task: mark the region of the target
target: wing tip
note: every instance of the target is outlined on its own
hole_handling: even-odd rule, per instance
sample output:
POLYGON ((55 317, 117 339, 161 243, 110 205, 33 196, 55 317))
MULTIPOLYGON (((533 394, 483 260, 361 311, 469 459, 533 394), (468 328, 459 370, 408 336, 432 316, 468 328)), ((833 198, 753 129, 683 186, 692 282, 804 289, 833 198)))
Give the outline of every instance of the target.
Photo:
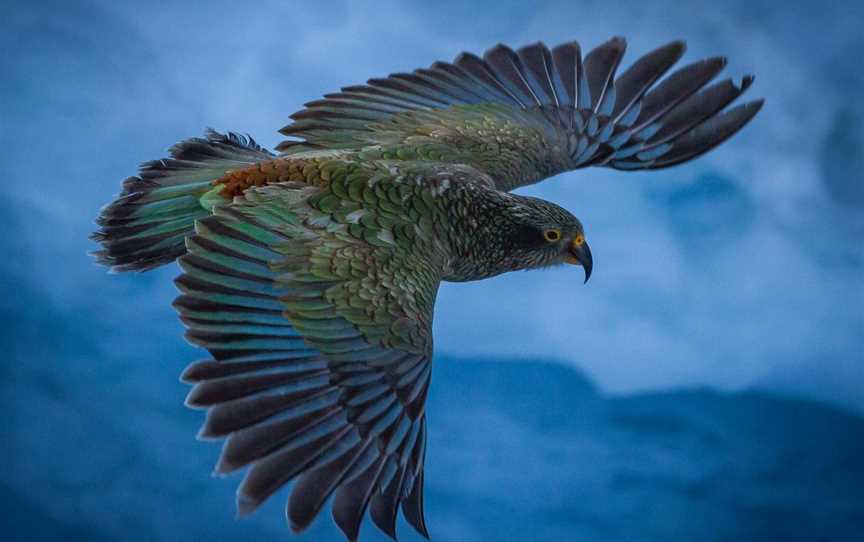
POLYGON ((682 39, 674 40, 665 45, 660 48, 663 49, 668 49, 678 51, 679 55, 683 55, 687 51, 688 47, 687 41, 682 39))
MULTIPOLYGON (((260 507, 261 502, 256 499, 254 499, 242 492, 239 488, 235 497, 235 506, 236 510, 235 515, 236 518, 244 518, 249 516, 255 512, 260 507)), ((220 476, 223 474, 214 472, 214 475, 220 476)))
POLYGON ((312 522, 310 521, 301 520, 292 518, 290 512, 286 510, 286 520, 288 524, 289 528, 294 535, 299 535, 306 531, 310 526, 312 522))
POLYGON ((626 50, 628 43, 627 39, 623 36, 617 35, 610 38, 606 43, 614 47, 622 52, 626 50))
MULTIPOLYGON (((713 118, 734 119, 724 126, 719 136, 713 136, 702 141, 696 146, 679 155, 667 160, 659 159, 636 169, 663 169, 691 161, 715 149, 730 139, 750 123, 763 107, 765 99, 760 98, 736 106, 723 112, 713 118)), ((699 130, 698 126, 693 130, 699 130)), ((673 154, 675 148, 673 145, 673 154)))
POLYGON ((754 114, 758 113, 762 108, 765 103, 766 99, 762 97, 743 104, 742 105, 751 107, 755 108, 754 114))
POLYGON ((498 43, 488 49, 487 51, 498 50, 504 49, 505 50, 512 50, 510 47, 502 42, 498 42, 498 43))

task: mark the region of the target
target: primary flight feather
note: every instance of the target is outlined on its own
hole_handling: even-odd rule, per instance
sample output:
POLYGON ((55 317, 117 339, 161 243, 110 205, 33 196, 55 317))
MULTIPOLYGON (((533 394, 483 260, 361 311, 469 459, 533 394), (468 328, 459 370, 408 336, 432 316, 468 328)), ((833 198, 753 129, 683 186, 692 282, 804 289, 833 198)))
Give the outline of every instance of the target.
POLYGON ((479 280, 509 271, 569 263, 583 266, 586 282, 592 270, 592 258, 580 220, 556 204, 509 192, 560 172, 592 165, 623 169, 659 169, 691 160, 728 139, 760 110, 761 100, 726 108, 753 83, 750 75, 737 84, 729 79, 708 85, 725 66, 725 58, 712 58, 690 64, 663 78, 685 51, 683 42, 673 42, 645 55, 616 77, 626 43, 615 37, 583 56, 576 41, 550 49, 540 42, 515 51, 500 44, 479 57, 463 52, 456 60, 346 88, 306 105, 281 132, 292 139, 279 144, 277 156, 246 137, 213 132, 174 145, 169 158, 143 163, 138 176, 125 180, 121 195, 102 210, 94 238, 103 245, 97 260, 115 271, 147 270, 177 259, 183 272, 176 282, 181 294, 174 303, 192 342, 207 349, 213 358, 191 364, 181 378, 193 385, 186 404, 208 410, 200 437, 226 439, 216 473, 247 469, 236 498, 240 514, 250 513, 286 483, 294 481, 286 512, 293 531, 306 529, 332 495, 333 518, 348 539, 356 540, 366 511, 378 527, 394 538, 397 510, 424 536, 423 485, 426 432, 424 402, 430 385, 433 311, 439 282, 479 280))

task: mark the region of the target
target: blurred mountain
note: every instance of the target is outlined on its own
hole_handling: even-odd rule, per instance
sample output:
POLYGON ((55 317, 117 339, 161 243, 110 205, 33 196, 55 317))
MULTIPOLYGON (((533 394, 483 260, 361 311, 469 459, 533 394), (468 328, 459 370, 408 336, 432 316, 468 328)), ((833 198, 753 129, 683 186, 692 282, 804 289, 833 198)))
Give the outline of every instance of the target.
POLYGON ((551 364, 482 363, 443 359, 436 368, 436 388, 430 402, 429 502, 445 502, 447 514, 436 517, 436 509, 430 508, 430 522, 444 540, 803 540, 851 540, 864 526, 864 469, 859 462, 864 446, 864 419, 814 402, 777 398, 758 393, 722 394, 700 388, 611 398, 591 391, 580 374, 551 364))

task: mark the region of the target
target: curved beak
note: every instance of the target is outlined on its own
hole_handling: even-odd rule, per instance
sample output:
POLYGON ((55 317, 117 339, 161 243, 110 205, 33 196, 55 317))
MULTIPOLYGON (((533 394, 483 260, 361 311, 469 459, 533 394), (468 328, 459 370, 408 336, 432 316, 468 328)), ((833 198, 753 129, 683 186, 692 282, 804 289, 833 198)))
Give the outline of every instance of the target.
POLYGON ((568 263, 575 264, 583 266, 585 277, 584 281, 586 284, 591 275, 593 267, 593 261, 591 252, 587 242, 583 242, 579 245, 575 241, 571 243, 567 260, 568 263))

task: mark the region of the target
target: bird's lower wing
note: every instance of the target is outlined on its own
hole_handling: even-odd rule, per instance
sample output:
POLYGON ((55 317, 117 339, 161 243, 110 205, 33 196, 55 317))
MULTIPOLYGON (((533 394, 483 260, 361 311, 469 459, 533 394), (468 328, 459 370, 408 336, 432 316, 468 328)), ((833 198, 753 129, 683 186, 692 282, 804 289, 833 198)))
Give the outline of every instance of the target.
POLYGON ((399 251, 369 244, 309 205, 317 190, 307 185, 281 184, 251 190, 231 205, 216 208, 214 215, 196 222, 196 233, 187 240, 188 252, 179 261, 184 273, 176 280, 181 294, 174 304, 188 329, 186 338, 208 350, 213 358, 190 365, 182 379, 194 385, 186 403, 208 410, 201 437, 227 439, 215 472, 222 474, 249 467, 237 493, 240 514, 250 513, 285 484, 295 480, 286 511, 293 530, 305 530, 333 494, 333 517, 349 539, 355 540, 367 507, 375 524, 394 537, 397 507, 401 504, 406 519, 425 536, 422 504, 425 437, 424 405, 431 371, 431 313, 438 282, 433 275, 399 261, 399 251))
POLYGON ((726 65, 726 58, 716 57, 689 64, 657 83, 684 54, 684 43, 672 42, 642 57, 616 78, 616 72, 624 54, 625 40, 616 37, 589 52, 583 59, 578 42, 564 43, 550 50, 540 42, 515 51, 500 44, 479 57, 464 52, 451 63, 437 62, 429 68, 368 81, 366 85, 351 86, 307 104, 281 132, 296 139, 283 142, 278 149, 290 154, 311 149, 365 149, 376 157, 405 157, 471 164, 495 178, 499 189, 509 190, 567 170, 593 165, 624 169, 653 169, 671 166, 695 158, 731 137, 759 111, 761 100, 725 109, 752 84, 753 76, 746 76, 739 84, 727 79, 706 87, 726 65))

